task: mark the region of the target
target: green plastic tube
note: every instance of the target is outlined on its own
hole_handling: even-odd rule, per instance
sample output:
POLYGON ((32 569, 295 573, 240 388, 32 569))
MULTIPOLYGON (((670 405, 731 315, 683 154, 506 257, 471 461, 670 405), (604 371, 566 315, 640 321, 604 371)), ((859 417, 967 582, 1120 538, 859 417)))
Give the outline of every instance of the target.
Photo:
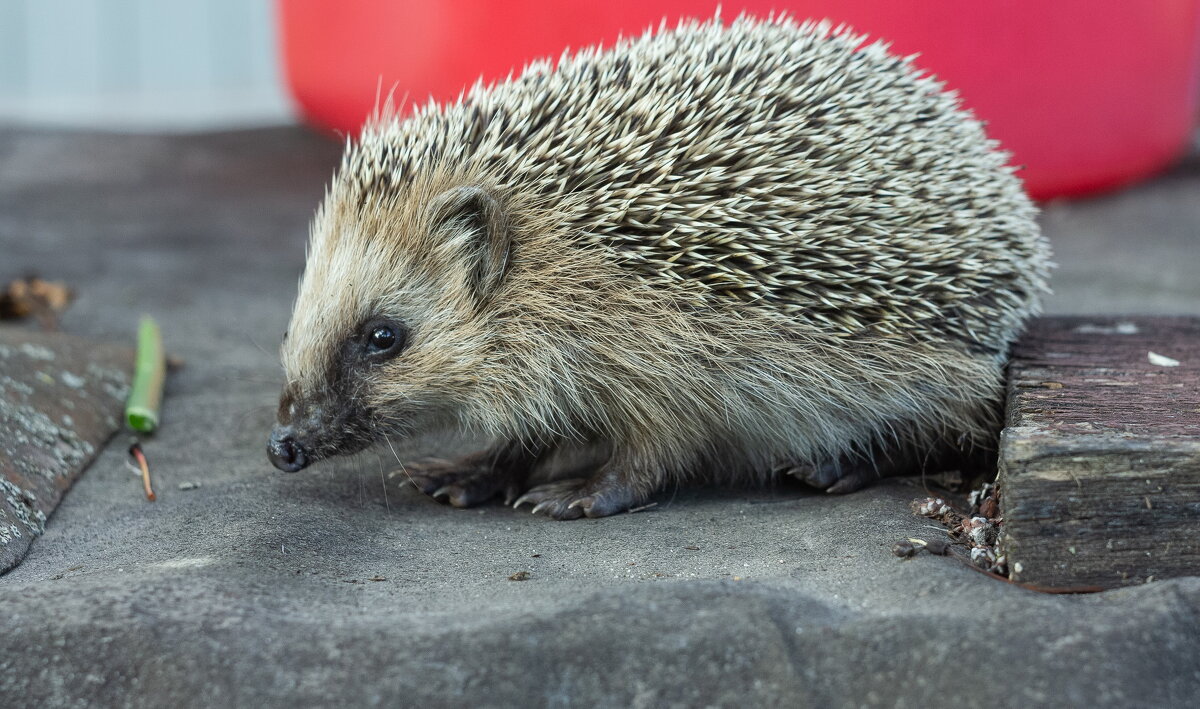
POLYGON ((157 428, 166 366, 160 329, 154 319, 148 316, 142 316, 139 326, 135 372, 132 386, 125 411, 127 424, 133 431, 149 434, 157 428))

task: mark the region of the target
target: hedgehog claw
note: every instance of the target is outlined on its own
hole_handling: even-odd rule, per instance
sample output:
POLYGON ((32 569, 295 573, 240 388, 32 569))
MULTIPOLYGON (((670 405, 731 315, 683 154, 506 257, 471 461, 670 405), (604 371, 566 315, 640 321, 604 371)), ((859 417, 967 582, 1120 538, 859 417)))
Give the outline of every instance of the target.
POLYGON ((514 504, 514 508, 529 502, 534 505, 531 511, 534 514, 544 514, 559 520, 574 519, 584 516, 587 511, 571 504, 578 499, 578 494, 587 484, 587 480, 571 479, 539 485, 529 490, 519 497, 514 504))
POLYGON ((516 507, 516 502, 520 494, 520 488, 514 485, 509 485, 505 491, 504 504, 511 507, 516 507))
POLYGON ((878 475, 871 475, 860 470, 856 470, 848 473, 828 487, 825 492, 829 494, 845 494, 855 492, 868 486, 878 475))

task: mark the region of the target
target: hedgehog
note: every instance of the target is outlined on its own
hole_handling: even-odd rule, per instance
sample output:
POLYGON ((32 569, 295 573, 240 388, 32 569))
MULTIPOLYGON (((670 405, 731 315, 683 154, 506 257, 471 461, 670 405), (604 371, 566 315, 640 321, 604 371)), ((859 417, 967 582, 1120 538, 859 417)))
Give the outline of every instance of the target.
POLYGON ((666 487, 702 481, 757 485, 789 474, 822 491, 849 492, 885 475, 913 471, 995 447, 1007 351, 1047 289, 1050 251, 1036 224, 1034 207, 1004 153, 954 94, 908 59, 841 26, 782 18, 692 21, 533 64, 503 82, 476 85, 449 104, 430 103, 405 117, 379 109, 348 148, 313 222, 306 266, 281 352, 286 379, 267 451, 276 468, 293 472, 322 459, 429 433, 454 431, 489 443, 468 456, 417 460, 402 467, 416 487, 455 507, 471 506, 496 497, 557 519, 604 516, 635 508, 666 487))

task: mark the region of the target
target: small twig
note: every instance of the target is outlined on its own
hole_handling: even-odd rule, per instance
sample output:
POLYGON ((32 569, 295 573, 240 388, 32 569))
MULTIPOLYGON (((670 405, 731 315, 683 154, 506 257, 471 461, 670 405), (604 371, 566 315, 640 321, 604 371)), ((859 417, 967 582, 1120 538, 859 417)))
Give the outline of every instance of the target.
POLYGON ((628 512, 630 514, 648 510, 657 506, 659 504, 656 502, 652 502, 652 503, 629 509, 628 512))
POLYGON ((136 440, 129 448, 129 452, 137 461, 140 468, 145 495, 149 501, 156 501, 156 496, 152 488, 148 463, 139 443, 136 440))

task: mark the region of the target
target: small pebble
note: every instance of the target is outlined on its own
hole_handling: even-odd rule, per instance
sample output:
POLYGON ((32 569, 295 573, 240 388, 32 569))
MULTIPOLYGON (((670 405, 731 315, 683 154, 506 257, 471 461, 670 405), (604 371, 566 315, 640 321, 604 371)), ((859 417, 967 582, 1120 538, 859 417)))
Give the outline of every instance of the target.
POLYGON ((971 549, 970 556, 971 561, 980 567, 985 569, 989 568, 995 564, 996 558, 995 554, 991 550, 980 547, 971 549))
POLYGON ((201 487, 201 483, 197 482, 190 481, 186 481, 178 484, 178 489, 183 490, 192 490, 197 489, 201 487))
POLYGON ((949 543, 945 540, 936 538, 926 542, 926 548, 931 554, 938 555, 945 555, 949 549, 949 543))

